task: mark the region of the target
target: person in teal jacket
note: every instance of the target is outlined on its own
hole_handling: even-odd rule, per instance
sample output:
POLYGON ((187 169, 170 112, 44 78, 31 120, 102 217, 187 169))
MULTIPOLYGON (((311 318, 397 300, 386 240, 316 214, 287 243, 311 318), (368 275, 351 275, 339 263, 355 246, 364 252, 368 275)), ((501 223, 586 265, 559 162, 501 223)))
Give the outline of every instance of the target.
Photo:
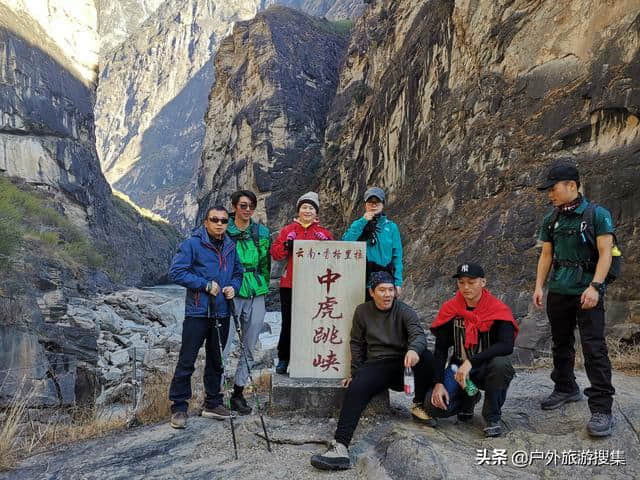
MULTIPOLYGON (((397 296, 401 292, 403 268, 402 261, 402 246, 399 229, 395 223, 387 218, 383 211, 385 200, 384 191, 378 187, 371 187, 364 193, 365 211, 363 216, 353 222, 342 238, 343 241, 367 241, 366 255, 367 259, 366 280, 368 286, 371 273, 378 271, 387 271, 393 275, 397 296)), ((367 291, 366 300, 370 299, 367 291)))

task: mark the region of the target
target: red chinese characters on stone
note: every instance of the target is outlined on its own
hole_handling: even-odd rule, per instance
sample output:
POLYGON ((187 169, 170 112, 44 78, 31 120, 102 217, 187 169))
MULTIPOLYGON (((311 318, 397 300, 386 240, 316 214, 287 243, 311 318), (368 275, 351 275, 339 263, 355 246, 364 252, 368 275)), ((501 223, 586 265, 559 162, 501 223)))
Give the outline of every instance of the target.
POLYGON ((322 326, 315 329, 314 332, 313 342, 317 344, 320 343, 328 343, 336 345, 342 344, 343 342, 342 338, 339 338, 339 330, 333 325, 330 327, 324 327, 322 326))
POLYGON ((316 276, 320 284, 326 284, 327 288, 327 294, 330 293, 331 284, 336 282, 340 277, 341 279, 341 274, 337 273, 333 273, 331 269, 327 267, 326 274, 321 276, 316 276))
POLYGON ((361 249, 359 249, 354 252, 354 258, 357 260, 359 260, 363 258, 363 253, 361 249))
POLYGON ((338 360, 336 354, 331 349, 329 353, 325 358, 321 354, 317 354, 316 358, 312 362, 313 367, 320 368, 325 373, 329 368, 333 368, 335 371, 339 371, 336 365, 342 364, 338 360))
POLYGON ((331 319, 340 319, 344 317, 342 313, 334 317, 334 308, 338 303, 335 297, 326 296, 324 301, 318 302, 318 310, 316 314, 312 319, 316 320, 319 316, 321 320, 327 317, 331 319))
POLYGON ((302 248, 298 248, 298 250, 296 252, 296 256, 300 258, 304 258, 304 249, 302 248))

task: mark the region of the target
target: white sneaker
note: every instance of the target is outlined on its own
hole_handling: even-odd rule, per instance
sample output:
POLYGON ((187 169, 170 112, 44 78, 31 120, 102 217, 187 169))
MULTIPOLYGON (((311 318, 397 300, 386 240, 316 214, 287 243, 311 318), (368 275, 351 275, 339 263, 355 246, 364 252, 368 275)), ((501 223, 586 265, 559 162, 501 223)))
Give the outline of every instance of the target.
POLYGON ((346 446, 341 443, 334 440, 331 445, 325 453, 321 455, 319 453, 311 457, 311 465, 322 470, 345 470, 350 468, 350 459, 348 449, 346 446))

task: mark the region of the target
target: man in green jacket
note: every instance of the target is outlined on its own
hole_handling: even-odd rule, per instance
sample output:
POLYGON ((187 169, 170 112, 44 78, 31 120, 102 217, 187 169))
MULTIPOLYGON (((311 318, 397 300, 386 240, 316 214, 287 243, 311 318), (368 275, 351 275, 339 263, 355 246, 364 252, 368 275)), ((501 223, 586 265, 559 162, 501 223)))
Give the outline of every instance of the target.
MULTIPOLYGON (((269 289, 271 258, 269 253, 270 245, 270 232, 266 227, 251 218, 255 210, 257 202, 256 194, 247 190, 241 190, 233 193, 231 197, 233 213, 230 218, 227 233, 236 244, 237 255, 244 269, 243 281, 239 292, 234 299, 235 309, 240 319, 243 337, 243 346, 246 352, 249 363, 253 363, 253 350, 263 327, 266 310, 265 305, 265 297, 269 289)), ((251 413, 251 409, 248 405, 243 395, 243 390, 247 383, 249 374, 247 365, 241 356, 236 372, 234 382, 234 392, 231 399, 231 409, 243 415, 251 413)))
POLYGON ((613 430, 612 404, 615 390, 612 384, 611 364, 608 354, 605 336, 605 318, 604 299, 606 291, 606 281, 612 261, 612 252, 615 230, 611 214, 607 209, 597 205, 592 214, 594 231, 590 232, 583 216, 590 203, 579 191, 580 185, 579 172, 573 164, 563 163, 554 166, 548 171, 545 180, 537 189, 546 192, 555 209, 545 216, 540 233, 542 249, 538 263, 533 302, 536 307, 543 308, 544 286, 549 276, 546 304, 551 331, 554 368, 550 376, 554 383, 554 391, 541 402, 541 409, 548 410, 558 408, 567 403, 581 400, 582 396, 574 374, 575 350, 575 330, 577 325, 580 335, 585 368, 590 385, 584 392, 587 396, 591 417, 587 425, 589 436, 602 437, 611 435, 613 430), (595 248, 587 235, 595 236, 595 248))
MULTIPOLYGON (((366 255, 367 259, 366 274, 367 288, 369 285, 371 273, 378 271, 387 271, 393 276, 396 295, 400 295, 401 291, 403 267, 402 262, 402 245, 399 230, 396 224, 387 218, 383 211, 385 200, 385 193, 380 187, 371 187, 364 193, 365 212, 362 217, 353 222, 342 238, 343 241, 367 241, 366 255)), ((367 289, 366 294, 366 300, 371 300, 367 289)))

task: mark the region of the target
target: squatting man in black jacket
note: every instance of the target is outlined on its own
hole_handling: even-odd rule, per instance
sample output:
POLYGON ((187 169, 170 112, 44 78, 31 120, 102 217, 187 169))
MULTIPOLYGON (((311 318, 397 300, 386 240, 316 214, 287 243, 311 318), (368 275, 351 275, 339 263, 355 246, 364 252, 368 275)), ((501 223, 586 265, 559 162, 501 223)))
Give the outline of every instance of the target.
POLYGON ((369 291, 372 300, 359 305, 354 312, 350 341, 351 357, 351 377, 342 380, 342 385, 347 387, 334 439, 329 449, 323 454, 314 455, 310 461, 314 467, 325 470, 341 470, 351 468, 348 447, 361 415, 369 402, 375 395, 390 388, 399 391, 403 390, 403 368, 412 368, 415 380, 415 395, 411 409, 414 419, 428 423, 432 420, 423 408, 426 393, 433 383, 433 355, 427 348, 427 340, 422 326, 416 313, 411 307, 395 298, 394 278, 386 271, 372 273, 369 291))

